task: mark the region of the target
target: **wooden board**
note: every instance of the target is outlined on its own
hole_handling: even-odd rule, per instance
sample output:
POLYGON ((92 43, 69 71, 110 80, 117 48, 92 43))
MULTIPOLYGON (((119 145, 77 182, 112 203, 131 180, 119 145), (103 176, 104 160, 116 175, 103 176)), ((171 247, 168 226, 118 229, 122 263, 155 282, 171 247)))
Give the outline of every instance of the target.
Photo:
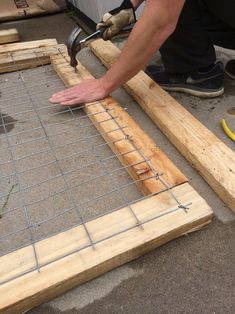
POLYGON ((50 55, 58 53, 58 49, 60 49, 60 47, 65 47, 62 45, 55 45, 57 46, 46 47, 31 49, 20 50, 3 53, 0 54, 0 73, 12 72, 14 71, 32 68, 35 67, 50 63, 50 55))
POLYGON ((16 43, 6 44, 0 46, 0 53, 6 53, 23 50, 39 48, 48 47, 57 45, 57 40, 55 39, 42 39, 44 40, 39 40, 33 41, 16 43))
MULTIPOLYGON (((13 28, 12 29, 0 30, 0 44, 11 43, 11 42, 15 42, 19 41, 19 35, 17 29, 13 28)), ((1 45, 0 48, 1 50, 1 45)))
MULTIPOLYGON (((163 174, 161 177, 166 183, 170 187, 186 182, 187 178, 183 175, 169 159, 156 145, 147 135, 135 122, 129 115, 113 98, 110 97, 94 104, 86 104, 84 109, 87 114, 104 138, 114 152, 119 155, 119 159, 124 166, 127 166, 139 163, 140 164, 127 168, 127 170, 134 180, 143 180, 155 175, 155 173, 163 174), (129 140, 113 142, 125 137, 129 140), (110 112, 105 112, 105 109, 110 109, 110 112), (149 163, 145 162, 145 158, 149 160, 149 163), (135 152, 127 154, 124 153, 134 151, 135 152), (112 117, 119 117, 112 120, 112 117), (136 149, 140 149, 141 151, 135 151, 136 149), (122 130, 118 130, 121 126, 122 130), (96 113, 103 112, 99 114, 96 113), (114 130, 118 131, 112 132, 114 130)), ((51 56, 51 62, 58 75, 61 77, 66 86, 72 86, 77 84, 84 79, 93 78, 79 62, 77 67, 79 74, 78 76, 68 62, 68 55, 65 47, 61 54, 51 56)), ((151 194, 166 188, 162 181, 154 179, 141 181, 137 185, 143 194, 151 194)))
MULTIPOLYGON (((167 191, 163 193, 165 202, 159 194, 137 203, 131 206, 139 218, 144 224, 144 230, 134 226, 135 221, 128 208, 124 208, 96 219, 87 223, 87 227, 96 245, 95 251, 91 247, 83 248, 89 243, 83 227, 81 226, 36 243, 36 248, 40 263, 49 265, 42 268, 40 273, 35 271, 0 286, 0 313, 8 314, 21 313, 50 299, 78 285, 132 260, 171 240, 207 224, 211 221, 212 212, 206 203, 189 184, 186 183, 173 189, 174 194, 184 203, 193 202, 187 214, 183 209, 177 210, 177 204, 167 191), (52 263, 50 261, 80 248, 80 251, 57 261, 52 263), (116 236, 103 241, 115 232, 116 236), (118 233, 122 230, 126 232, 118 233)), ((35 262, 32 247, 29 246, 0 258, 0 278, 6 280, 12 275, 16 275, 25 271, 30 267, 35 267, 35 262)))
MULTIPOLYGON (((235 153, 220 140, 194 117, 166 92, 159 87, 153 80, 142 71, 124 85, 127 91, 140 105, 163 132, 183 155, 201 175, 227 205, 235 212, 235 153)), ((110 42, 106 42, 102 40, 98 40, 90 44, 92 50, 108 68, 117 60, 120 50, 110 42)))

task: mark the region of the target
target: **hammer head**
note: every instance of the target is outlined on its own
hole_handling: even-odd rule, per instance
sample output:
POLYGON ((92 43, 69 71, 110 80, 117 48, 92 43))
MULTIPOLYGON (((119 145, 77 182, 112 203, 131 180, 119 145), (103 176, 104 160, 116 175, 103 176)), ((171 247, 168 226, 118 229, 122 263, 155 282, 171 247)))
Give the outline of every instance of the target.
POLYGON ((75 68, 76 68, 77 64, 78 64, 76 58, 77 53, 81 50, 81 45, 79 39, 79 35, 81 34, 82 30, 81 28, 77 27, 72 31, 72 32, 69 37, 67 45, 68 51, 68 53, 70 57, 70 65, 75 68))

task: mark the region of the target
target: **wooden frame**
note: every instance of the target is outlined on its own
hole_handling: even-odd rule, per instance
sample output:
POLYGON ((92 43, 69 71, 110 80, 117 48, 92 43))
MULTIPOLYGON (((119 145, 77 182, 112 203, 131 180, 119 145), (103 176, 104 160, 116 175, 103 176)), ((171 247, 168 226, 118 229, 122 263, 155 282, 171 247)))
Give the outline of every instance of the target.
MULTIPOLYGON (((45 39, 43 40, 39 40, 27 42, 14 43, 2 45, 0 45, 0 52, 1 54, 5 54, 10 52, 26 50, 30 49, 43 48, 54 46, 55 46, 58 44, 56 39, 45 39)), ((2 55, 1 56, 2 58, 2 55)))
MULTIPOLYGON (((235 211, 235 153, 228 147, 203 125, 166 92, 162 89, 147 75, 141 70, 137 75, 125 84, 124 87, 127 91, 137 102, 182 154, 201 175, 231 210, 235 211)), ((120 50, 110 42, 106 42, 102 40, 98 40, 90 44, 92 50, 105 66, 110 67, 119 58, 120 50)))
POLYGON ((9 44, 0 46, 0 73, 12 72, 14 71, 32 68, 50 63, 50 55, 58 53, 58 49, 63 47, 63 45, 57 45, 56 40, 52 39, 48 40, 43 40, 28 42, 24 43, 24 42, 16 44, 9 44))
MULTIPOLYGON (((115 153, 138 146, 138 151, 130 153, 119 159, 125 165, 130 165, 138 161, 146 161, 140 165, 129 167, 129 173, 135 179, 142 179, 163 171, 162 181, 154 179, 142 181, 137 187, 146 195, 152 195, 130 206, 143 225, 143 229, 137 226, 135 220, 128 207, 121 209, 85 223, 95 243, 95 251, 88 244, 88 240, 83 228, 79 226, 70 230, 38 242, 35 244, 40 264, 43 265, 39 274, 37 271, 27 272, 35 263, 32 246, 25 247, 0 258, 0 281, 6 281, 12 277, 26 272, 25 274, 0 286, 0 313, 20 313, 48 300, 79 284, 98 276, 139 256, 171 240, 189 232, 196 230, 209 223, 212 217, 212 212, 209 206, 187 182, 185 177, 134 121, 119 104, 110 97, 98 103, 85 105, 85 110, 88 114, 107 109, 102 115, 92 115, 92 121, 96 122, 110 116, 108 109, 112 108, 118 118, 100 124, 98 130, 102 132, 114 129, 125 124, 125 134, 128 139, 109 146, 115 153), (184 205, 190 204, 188 211, 178 203, 171 193, 184 205), (65 256, 57 261, 56 258, 65 256), (172 188, 169 194, 168 188, 172 188)), ((45 57, 51 57, 51 62, 58 74, 66 84, 70 86, 78 83, 83 78, 92 77, 79 62, 78 69, 81 79, 67 63, 68 57, 65 46, 58 46, 60 53, 56 55, 55 50, 46 49, 42 52, 45 57)), ((38 66, 37 59, 33 60, 33 50, 29 50, 27 54, 23 51, 13 51, 14 60, 25 66, 24 59, 26 55, 30 55, 30 66, 38 66)), ((119 135, 120 129, 108 136, 107 131, 104 137, 106 141, 115 140, 119 135)), ((11 69, 15 69, 13 63, 11 69)))

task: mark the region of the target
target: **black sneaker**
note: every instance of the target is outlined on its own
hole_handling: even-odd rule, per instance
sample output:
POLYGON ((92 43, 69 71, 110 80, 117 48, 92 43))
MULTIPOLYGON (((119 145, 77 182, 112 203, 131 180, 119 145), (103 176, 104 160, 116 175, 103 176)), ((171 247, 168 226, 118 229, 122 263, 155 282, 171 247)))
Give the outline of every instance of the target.
POLYGON ((151 78, 155 81, 164 89, 168 91, 173 91, 184 92, 195 96, 209 98, 216 97, 223 94, 224 90, 224 68, 222 62, 218 62, 208 67, 191 73, 183 74, 169 74, 164 71, 164 67, 153 65, 148 66, 145 71, 151 78))
POLYGON ((229 61, 228 61, 225 67, 225 72, 230 78, 235 79, 235 60, 231 60, 229 61))

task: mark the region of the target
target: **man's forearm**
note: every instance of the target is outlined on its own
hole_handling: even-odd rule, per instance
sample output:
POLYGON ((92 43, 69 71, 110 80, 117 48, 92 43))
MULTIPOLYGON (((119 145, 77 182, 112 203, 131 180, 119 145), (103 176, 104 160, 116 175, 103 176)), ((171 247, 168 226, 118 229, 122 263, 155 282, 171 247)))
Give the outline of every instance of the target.
MULTIPOLYGON (((144 11, 141 17, 135 26, 118 60, 106 74, 99 79, 85 80, 79 84, 73 87, 55 94, 50 99, 50 103, 59 103, 62 105, 72 105, 93 102, 106 97, 111 92, 133 77, 140 69, 142 69, 150 58, 172 32, 173 32, 185 0, 146 0, 145 3, 146 3, 144 11)), ((137 6, 141 1, 137 0, 133 0, 137 6)))
POLYGON ((141 70, 155 52, 173 31, 177 22, 185 0, 175 0, 173 5, 171 0, 147 0, 144 11, 140 19, 136 24, 118 60, 112 67, 101 79, 102 83, 108 94, 130 79, 141 70))

